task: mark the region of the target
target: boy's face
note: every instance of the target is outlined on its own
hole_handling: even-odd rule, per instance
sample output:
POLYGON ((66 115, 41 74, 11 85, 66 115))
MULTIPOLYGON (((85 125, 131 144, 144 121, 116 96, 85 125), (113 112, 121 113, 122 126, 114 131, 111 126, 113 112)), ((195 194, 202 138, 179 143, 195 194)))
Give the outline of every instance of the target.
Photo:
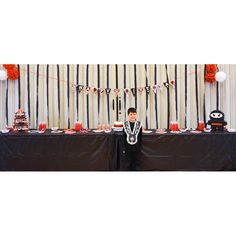
POLYGON ((137 118, 137 113, 134 113, 132 112, 128 114, 128 118, 130 122, 135 122, 137 118))

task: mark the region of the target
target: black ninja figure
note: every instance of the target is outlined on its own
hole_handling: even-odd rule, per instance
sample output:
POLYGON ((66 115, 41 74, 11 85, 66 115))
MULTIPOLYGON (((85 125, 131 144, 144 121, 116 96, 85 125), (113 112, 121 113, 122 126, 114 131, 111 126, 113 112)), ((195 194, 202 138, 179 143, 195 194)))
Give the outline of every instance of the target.
POLYGON ((212 125, 211 126, 212 131, 222 131, 224 130, 224 126, 228 124, 226 123, 228 122, 224 121, 224 113, 219 110, 215 110, 211 112, 209 116, 210 118, 209 122, 208 120, 208 125, 212 125))

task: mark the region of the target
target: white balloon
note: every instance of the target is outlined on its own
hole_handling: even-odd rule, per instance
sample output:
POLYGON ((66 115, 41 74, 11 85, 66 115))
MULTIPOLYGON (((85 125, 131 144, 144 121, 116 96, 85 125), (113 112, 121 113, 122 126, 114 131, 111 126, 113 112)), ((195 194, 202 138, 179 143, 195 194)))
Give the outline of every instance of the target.
POLYGON ((0 70, 0 80, 6 80, 7 78, 7 72, 4 70, 0 70))
POLYGON ((217 82, 222 82, 227 79, 225 78, 227 77, 225 72, 221 71, 220 71, 216 73, 215 78, 217 82))

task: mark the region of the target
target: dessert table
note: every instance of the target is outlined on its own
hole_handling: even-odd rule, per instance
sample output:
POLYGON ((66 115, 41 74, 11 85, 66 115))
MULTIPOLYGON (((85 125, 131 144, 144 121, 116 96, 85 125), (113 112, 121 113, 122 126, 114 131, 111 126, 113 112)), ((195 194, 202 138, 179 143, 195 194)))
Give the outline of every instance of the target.
MULTIPOLYGON (((175 134, 171 133, 161 134, 157 134, 153 132, 150 134, 143 134, 142 151, 139 160, 140 163, 138 169, 149 171, 210 171, 227 170, 236 170, 236 133, 230 133, 226 131, 222 132, 201 133, 197 134, 189 132, 175 134)), ((124 143, 123 134, 119 133, 116 133, 119 150, 118 169, 121 170, 127 170, 128 167, 124 153, 124 143)))
MULTIPOLYGON (((0 170, 10 171, 14 170, 19 171, 96 171, 119 170, 123 171, 128 170, 128 165, 124 150, 124 132, 98 133, 93 132, 69 134, 61 133, 51 133, 48 129, 44 134, 21 132, 16 133, 12 132, 4 134, 0 132, 0 170)), ((188 132, 176 134, 172 133, 158 134, 154 131, 149 134, 143 134, 142 151, 139 157, 140 164, 138 170, 151 171, 207 171, 230 170, 236 170, 236 133, 222 132, 196 134, 188 132)))
POLYGON ((78 133, 70 135, 63 133, 51 133, 48 129, 44 134, 35 133, 19 132, 15 133, 11 132, 7 134, 0 133, 0 170, 18 170, 39 171, 43 170, 50 171, 84 170, 88 171, 95 170, 117 170, 117 153, 116 142, 114 133, 102 134, 97 134, 92 132, 88 133, 78 133))

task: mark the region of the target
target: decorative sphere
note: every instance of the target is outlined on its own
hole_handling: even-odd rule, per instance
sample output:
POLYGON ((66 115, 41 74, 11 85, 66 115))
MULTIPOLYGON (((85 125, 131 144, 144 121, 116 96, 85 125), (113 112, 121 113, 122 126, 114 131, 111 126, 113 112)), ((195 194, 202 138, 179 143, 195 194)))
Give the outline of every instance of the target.
POLYGON ((6 80, 7 78, 7 72, 4 70, 0 70, 0 80, 6 80))
POLYGON ((225 72, 221 71, 220 71, 216 73, 215 77, 217 82, 224 82, 222 81, 226 80, 227 77, 225 72))

